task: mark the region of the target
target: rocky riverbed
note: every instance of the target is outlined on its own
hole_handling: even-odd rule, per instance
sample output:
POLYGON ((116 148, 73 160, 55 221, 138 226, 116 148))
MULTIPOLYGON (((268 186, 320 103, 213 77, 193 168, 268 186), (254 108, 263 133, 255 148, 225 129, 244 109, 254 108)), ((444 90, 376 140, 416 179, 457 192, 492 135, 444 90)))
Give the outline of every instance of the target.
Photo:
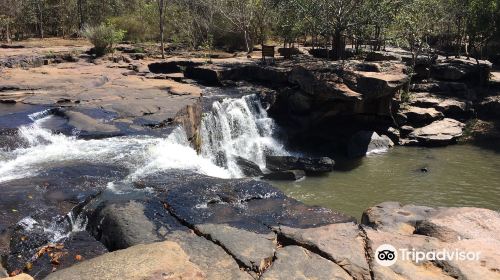
MULTIPOLYGON (((292 180, 333 172, 337 155, 354 158, 386 150, 394 145, 415 145, 432 146, 453 144, 463 137, 467 120, 479 117, 486 123, 496 123, 498 84, 485 81, 491 70, 490 62, 440 58, 420 63, 418 73, 410 78, 405 66, 406 56, 398 52, 372 54, 364 60, 332 62, 305 56, 267 66, 248 58, 202 59, 172 58, 162 62, 129 46, 120 46, 120 52, 100 59, 78 52, 45 53, 39 50, 30 55, 18 50, 14 54, 0 56, 0 253, 1 257, 0 276, 15 276, 19 279, 261 279, 495 279, 500 277, 500 217, 497 211, 477 208, 434 208, 386 202, 367 209, 360 221, 332 209, 302 204, 261 179, 292 180), (383 244, 390 244, 399 249, 430 251, 443 249, 480 252, 480 259, 468 262, 452 260, 424 261, 401 260, 387 268, 375 260, 377 248, 383 244)), ((473 139, 499 139, 494 125, 487 133, 471 133, 473 139)))

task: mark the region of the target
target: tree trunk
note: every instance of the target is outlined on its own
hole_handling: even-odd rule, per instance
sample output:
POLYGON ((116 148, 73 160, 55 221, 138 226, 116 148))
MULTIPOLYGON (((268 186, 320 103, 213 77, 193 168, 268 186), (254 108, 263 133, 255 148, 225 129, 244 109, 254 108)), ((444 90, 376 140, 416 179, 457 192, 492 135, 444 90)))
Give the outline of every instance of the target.
POLYGON ((161 55, 162 59, 165 59, 164 46, 164 8, 165 8, 164 4, 164 0, 158 0, 160 21, 160 27, 161 51, 161 55))
POLYGON ((247 30, 244 30, 244 37, 247 54, 248 53, 252 52, 250 50, 250 45, 249 41, 248 34, 247 30))
POLYGON ((334 51, 334 58, 337 60, 342 59, 344 56, 345 47, 345 43, 343 40, 342 35, 342 31, 338 29, 336 31, 335 29, 334 40, 334 46, 335 44, 334 51))
POLYGON ((6 37, 7 43, 9 43, 10 45, 11 41, 10 27, 10 23, 7 21, 10 19, 7 19, 6 30, 6 37))
POLYGON ((43 39, 44 37, 43 17, 43 10, 41 4, 41 2, 44 0, 38 0, 37 3, 38 15, 39 33, 40 38, 43 39))
POLYGON ((81 32, 84 28, 84 22, 83 5, 83 0, 78 0, 77 5, 78 12, 79 18, 79 29, 81 32))

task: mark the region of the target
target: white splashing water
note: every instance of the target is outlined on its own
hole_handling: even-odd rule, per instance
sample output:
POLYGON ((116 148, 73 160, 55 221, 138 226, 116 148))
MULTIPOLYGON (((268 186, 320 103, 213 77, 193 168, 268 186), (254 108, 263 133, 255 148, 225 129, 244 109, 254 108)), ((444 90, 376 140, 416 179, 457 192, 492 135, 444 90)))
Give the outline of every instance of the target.
POLYGON ((242 173, 236 162, 236 157, 241 157, 256 163, 261 169, 265 169, 265 155, 287 155, 288 153, 280 143, 274 137, 276 126, 273 119, 269 118, 266 111, 262 106, 259 99, 256 95, 249 95, 238 99, 226 99, 221 102, 214 102, 211 112, 204 116, 202 122, 200 131, 202 143, 201 152, 203 157, 209 159, 215 164, 225 167, 233 177, 241 177, 242 173))
POLYGON ((108 138, 104 139, 86 140, 54 133, 42 126, 51 117, 50 111, 44 111, 30 116, 34 122, 19 129, 19 136, 30 145, 3 154, 0 158, 0 182, 32 176, 52 166, 58 166, 62 163, 98 163, 124 166, 132 171, 128 179, 135 179, 164 169, 183 169, 220 178, 241 177, 242 175, 235 161, 235 157, 239 156, 254 162, 264 169, 266 154, 282 155, 287 153, 281 144, 273 138, 275 124, 262 107, 256 96, 246 96, 240 99, 227 99, 221 102, 214 102, 212 111, 203 118, 201 130, 202 142, 202 152, 200 156, 191 146, 183 129, 177 128, 166 138, 158 138, 142 136, 108 138), (226 159, 224 163, 219 162, 221 158, 226 159))

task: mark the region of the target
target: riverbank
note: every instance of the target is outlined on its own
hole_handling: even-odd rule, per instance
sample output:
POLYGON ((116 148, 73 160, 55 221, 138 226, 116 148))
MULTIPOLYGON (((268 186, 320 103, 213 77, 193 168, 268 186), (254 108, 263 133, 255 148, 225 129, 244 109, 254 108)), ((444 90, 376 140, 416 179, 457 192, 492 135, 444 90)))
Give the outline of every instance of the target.
MULTIPOLYGON (((293 198, 261 179, 282 180, 318 179, 326 175, 336 176, 342 166, 339 155, 355 160, 368 154, 384 152, 396 145, 442 146, 456 143, 467 131, 466 122, 477 116, 495 124, 495 84, 488 88, 488 96, 472 80, 490 70, 486 61, 477 68, 467 61, 438 62, 434 67, 447 77, 416 80, 412 87, 421 91, 407 100, 403 93, 409 82, 403 56, 377 55, 377 59, 351 60, 344 63, 327 61, 304 55, 291 60, 278 60, 273 65, 261 65, 258 58, 242 56, 217 58, 174 56, 162 62, 138 46, 122 45, 117 53, 99 59, 82 52, 43 53, 43 47, 34 54, 20 53, 0 58, 0 164, 0 254, 9 274, 28 273, 36 279, 154 278, 159 277, 203 279, 287 279, 301 277, 328 279, 335 275, 341 279, 384 279, 402 277, 412 279, 495 278, 500 270, 498 248, 499 217, 496 211, 476 208, 434 208, 386 203, 367 209, 360 221, 339 211, 336 205, 311 206, 293 198), (418 247, 427 250, 454 247, 485 252, 478 265, 453 262, 402 262, 390 268, 380 267, 373 258, 378 244, 394 242, 397 247, 418 247)), ((439 168, 430 164, 426 167, 414 166, 417 175, 440 176, 439 168)), ((494 139, 497 127, 493 126, 491 135, 474 130, 468 137, 494 139)), ((495 206, 497 188, 493 185, 485 194, 495 206)), ((388 166, 395 166, 409 156, 405 155, 388 166)), ((437 182, 421 179, 427 187, 437 182)), ((489 172, 479 176, 493 178, 489 172)), ((362 210, 348 214, 359 216, 362 210)))

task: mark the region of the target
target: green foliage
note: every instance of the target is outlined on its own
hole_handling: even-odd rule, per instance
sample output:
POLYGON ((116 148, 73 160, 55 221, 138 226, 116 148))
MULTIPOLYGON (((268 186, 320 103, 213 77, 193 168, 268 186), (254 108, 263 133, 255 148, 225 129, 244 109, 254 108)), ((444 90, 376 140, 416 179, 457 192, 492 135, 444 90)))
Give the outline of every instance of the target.
POLYGON ((99 56, 112 51, 115 44, 122 41, 125 36, 126 31, 117 29, 111 24, 101 24, 94 27, 86 27, 83 33, 84 36, 94 45, 95 53, 99 56))

